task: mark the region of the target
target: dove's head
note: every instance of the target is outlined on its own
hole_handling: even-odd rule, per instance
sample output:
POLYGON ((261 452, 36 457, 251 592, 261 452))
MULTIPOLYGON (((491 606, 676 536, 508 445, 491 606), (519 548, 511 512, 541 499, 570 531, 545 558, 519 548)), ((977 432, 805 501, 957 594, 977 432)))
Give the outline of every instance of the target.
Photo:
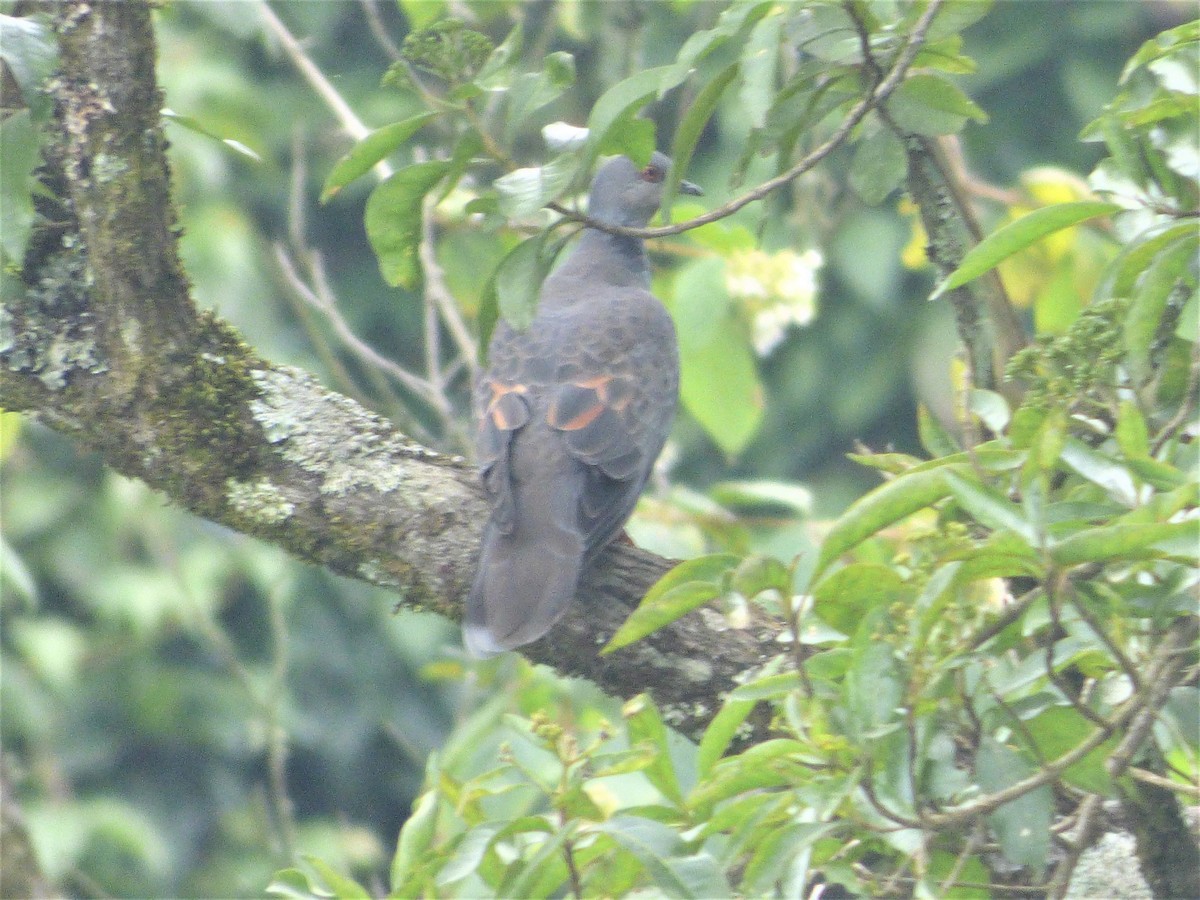
MULTIPOLYGON (((655 152, 646 166, 639 169, 628 157, 619 156, 606 163, 597 173, 592 185, 589 202, 589 215, 596 220, 609 224, 630 227, 644 227, 660 207, 663 197, 663 184, 672 165, 671 159, 661 152, 655 152)), ((697 195, 702 193, 699 187, 687 181, 680 181, 679 193, 697 195)))

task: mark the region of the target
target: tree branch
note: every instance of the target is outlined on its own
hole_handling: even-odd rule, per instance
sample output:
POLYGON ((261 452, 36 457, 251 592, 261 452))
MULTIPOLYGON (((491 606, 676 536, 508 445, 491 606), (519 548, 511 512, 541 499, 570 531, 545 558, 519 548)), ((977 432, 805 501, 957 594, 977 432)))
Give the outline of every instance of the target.
MULTIPOLYGON (((162 491, 169 500, 203 517, 282 547, 304 561, 397 591, 402 605, 457 618, 472 577, 486 508, 475 474, 460 458, 443 457, 409 439, 350 399, 324 389, 310 374, 264 361, 225 323, 194 308, 176 252, 176 227, 159 116, 162 103, 154 78, 155 51, 148 4, 75 1, 56 8, 62 70, 53 85, 59 136, 45 149, 45 180, 60 197, 55 220, 74 219, 35 236, 24 264, 25 295, 4 301, 11 339, 0 350, 0 406, 29 412, 102 454, 107 464, 162 491)), ((602 659, 597 651, 672 562, 620 543, 610 548, 584 578, 576 605, 550 636, 524 650, 528 658, 593 681, 610 694, 626 697, 649 690, 673 725, 694 738, 704 728, 740 675, 765 660, 777 627, 765 618, 746 631, 714 633, 696 613, 644 641, 602 659)))

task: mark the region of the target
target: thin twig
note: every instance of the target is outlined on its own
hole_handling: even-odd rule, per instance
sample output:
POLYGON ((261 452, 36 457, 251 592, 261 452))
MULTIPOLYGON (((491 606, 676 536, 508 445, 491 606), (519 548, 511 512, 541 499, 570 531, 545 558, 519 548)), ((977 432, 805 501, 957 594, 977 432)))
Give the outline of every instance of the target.
POLYGON ((1065 855, 1055 867, 1053 875, 1046 887, 1048 900, 1062 900, 1066 895, 1074 871, 1082 854, 1092 845, 1099 834, 1099 813, 1102 808, 1099 795, 1088 795, 1080 805, 1075 833, 1069 840, 1065 838, 1059 842, 1064 847, 1065 855))
MULTIPOLYGON (((357 141, 367 136, 371 130, 362 121, 305 52, 302 46, 264 0, 260 0, 259 8, 262 18, 268 29, 279 41, 286 55, 313 89, 331 110, 345 131, 357 141)), ((381 179, 389 177, 394 171, 387 162, 382 160, 374 166, 381 179)))
POLYGON ((473 377, 476 370, 478 350, 477 345, 462 317, 459 306, 448 288, 442 268, 438 262, 435 254, 432 216, 426 215, 423 219, 422 237, 418 247, 418 255, 423 274, 424 288, 427 301, 431 301, 438 311, 451 336, 464 363, 473 377))
POLYGON ((571 893, 574 898, 583 898, 583 891, 581 879, 575 860, 572 843, 570 839, 564 841, 563 848, 564 856, 569 875, 571 887, 571 893))
POLYGON ((957 857, 954 864, 941 885, 940 893, 944 896, 949 894, 950 887, 955 885, 968 859, 976 853, 985 841, 986 833, 982 825, 982 821, 977 821, 968 838, 957 857))
POLYGON ((1145 689, 1134 695, 1144 697, 1143 701, 1136 709, 1130 725, 1123 738, 1104 763, 1110 777, 1116 778, 1124 774, 1134 755, 1144 742, 1170 692, 1176 685, 1176 676, 1185 664, 1183 653, 1196 638, 1197 626, 1195 620, 1181 618, 1174 623, 1161 643, 1146 670, 1145 689))
POLYGON ((1186 388, 1180 407, 1175 414, 1163 427, 1156 436, 1150 446, 1150 452, 1152 456, 1156 456, 1191 414, 1193 406, 1200 391, 1200 347, 1194 345, 1192 359, 1186 388))
POLYGON ((417 376, 380 354, 356 336, 342 317, 335 303, 314 291, 299 275, 289 253, 278 243, 275 247, 276 258, 287 281, 300 297, 327 317, 337 335, 353 353, 366 363, 388 374, 421 399, 433 406, 437 406, 437 393, 426 380, 417 376))
POLYGON ((272 808, 277 821, 285 856, 292 858, 296 842, 294 806, 288 793, 286 772, 289 753, 287 730, 281 720, 287 681, 288 657, 288 633, 280 587, 277 585, 267 592, 272 653, 271 675, 267 694, 263 703, 264 729, 266 733, 268 770, 272 808))
POLYGON ((1126 773, 1136 780, 1182 794, 1195 801, 1200 801, 1200 784, 1183 784, 1140 768, 1130 766, 1126 773))
POLYGON ((1135 690, 1141 690, 1143 686, 1140 674, 1131 660, 1109 635, 1093 612, 1081 599, 1072 579, 1068 577, 1064 579, 1067 597, 1072 606, 1080 617, 1101 641, 1109 652, 1118 662, 1123 672, 1130 680, 1135 690))
MULTIPOLYGON (((1061 613, 1059 597, 1061 583, 1068 580, 1065 574, 1052 571, 1046 581, 1047 606, 1051 617, 1052 630, 1051 639, 1046 641, 1044 653, 1044 666, 1048 679, 1082 716, 1098 726, 1107 727, 1107 721, 1098 713, 1090 708, 1077 697, 1075 691, 1066 683, 1055 669, 1054 651, 1058 643, 1056 633, 1067 633, 1061 622, 1061 613)), ((1141 686, 1135 681, 1135 689, 1141 686)))
POLYGON ((1057 780, 1063 772, 1084 758, 1118 731, 1129 726, 1123 738, 1106 762, 1106 769, 1113 778, 1123 774, 1136 750, 1141 747, 1170 691, 1177 682, 1177 676, 1184 664, 1181 651, 1191 645, 1197 627, 1194 621, 1180 619, 1158 646, 1146 669, 1145 690, 1135 693, 1106 727, 1098 727, 1086 739, 1033 774, 1001 790, 980 797, 946 812, 921 815, 917 818, 900 815, 882 805, 874 794, 869 772, 859 784, 874 808, 887 819, 905 827, 934 830, 956 825, 986 814, 1038 788, 1057 780))
POLYGON ((399 60, 401 56, 399 47, 393 42, 384 25, 380 16, 377 4, 374 0, 359 0, 372 35, 388 57, 394 61, 399 60))

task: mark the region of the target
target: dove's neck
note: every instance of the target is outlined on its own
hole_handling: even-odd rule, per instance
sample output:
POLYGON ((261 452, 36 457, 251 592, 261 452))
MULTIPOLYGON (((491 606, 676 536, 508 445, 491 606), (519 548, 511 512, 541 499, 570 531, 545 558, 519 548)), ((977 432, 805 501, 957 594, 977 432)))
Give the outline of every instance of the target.
POLYGON ((592 284, 633 285, 649 287, 649 270, 642 239, 611 234, 587 227, 583 232, 578 243, 568 259, 555 274, 568 278, 576 278, 592 284))

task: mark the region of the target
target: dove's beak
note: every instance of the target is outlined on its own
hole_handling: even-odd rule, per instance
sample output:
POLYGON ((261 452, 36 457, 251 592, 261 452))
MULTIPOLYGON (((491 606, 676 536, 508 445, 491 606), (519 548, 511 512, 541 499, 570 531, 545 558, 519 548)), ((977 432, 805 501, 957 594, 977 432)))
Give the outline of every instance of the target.
POLYGON ((684 180, 679 182, 678 193, 695 196, 702 196, 704 192, 697 184, 684 180))

